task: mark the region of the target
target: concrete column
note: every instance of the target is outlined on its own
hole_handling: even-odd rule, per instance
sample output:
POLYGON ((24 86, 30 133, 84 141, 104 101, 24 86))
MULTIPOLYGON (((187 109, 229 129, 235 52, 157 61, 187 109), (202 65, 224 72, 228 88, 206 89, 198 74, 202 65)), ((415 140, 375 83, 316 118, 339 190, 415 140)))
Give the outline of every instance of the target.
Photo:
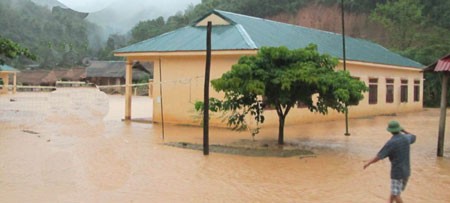
POLYGON ((126 85, 125 90, 125 120, 131 120, 131 113, 132 95, 132 67, 133 63, 131 61, 127 60, 126 65, 126 70, 125 81, 126 85))
POLYGON ((17 88, 17 74, 18 73, 14 72, 13 77, 13 94, 16 94, 17 88))
POLYGON ((153 98, 153 79, 149 79, 148 84, 149 82, 148 89, 148 94, 150 98, 153 98))
POLYGON ((115 80, 115 84, 113 84, 118 86, 114 88, 116 92, 117 91, 119 94, 121 91, 121 79, 120 78, 116 78, 115 80))
POLYGON ((4 78, 3 76, 3 80, 4 86, 3 84, 4 90, 3 88, 4 93, 5 93, 7 94, 9 90, 9 74, 6 74, 4 78))

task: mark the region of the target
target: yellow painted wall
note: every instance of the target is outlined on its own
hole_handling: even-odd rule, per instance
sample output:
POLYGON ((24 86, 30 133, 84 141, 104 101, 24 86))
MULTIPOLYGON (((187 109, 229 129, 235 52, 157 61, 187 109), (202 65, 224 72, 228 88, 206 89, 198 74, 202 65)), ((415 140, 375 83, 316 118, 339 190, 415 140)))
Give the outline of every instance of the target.
MULTIPOLYGON (((194 102, 203 100, 203 95, 205 64, 205 56, 200 54, 187 56, 180 55, 174 56, 166 55, 161 57, 155 56, 150 56, 128 57, 129 60, 151 61, 155 64, 154 69, 153 102, 153 118, 154 122, 161 122, 160 72, 159 69, 161 66, 162 74, 162 85, 164 120, 167 123, 189 125, 200 125, 199 114, 194 111, 194 102)), ((354 62, 347 62, 347 68, 353 76, 358 77, 368 85, 369 78, 378 78, 378 102, 376 105, 368 104, 368 92, 358 106, 354 106, 350 107, 349 118, 363 117, 404 112, 417 111, 422 109, 423 81, 423 75, 418 69, 397 67, 374 64, 370 64, 354 62), (386 78, 394 79, 394 103, 390 104, 386 103, 386 78), (400 103, 400 79, 408 79, 408 103, 400 103), (413 101, 415 80, 420 80, 420 102, 413 101)), ((327 116, 310 112, 306 109, 295 108, 290 111, 287 117, 286 124, 290 125, 303 122, 311 122, 331 120, 344 119, 344 115, 331 110, 327 116)), ((235 54, 233 55, 213 54, 212 58, 211 73, 211 80, 220 77, 225 72, 231 69, 231 66, 236 63, 240 56, 235 54)), ((266 118, 264 126, 278 126, 278 118, 275 110, 266 110, 264 114, 266 118)), ((220 115, 211 115, 210 126, 225 126, 220 115)), ((216 92, 210 86, 210 97, 222 97, 216 92)), ((336 69, 342 69, 341 64, 336 69)))
POLYGON ((207 26, 208 21, 211 21, 212 23, 212 25, 229 25, 230 23, 225 20, 221 17, 215 14, 212 14, 210 15, 201 21, 196 24, 196 26, 207 26))
POLYGON ((0 78, 2 79, 3 83, 3 85, 0 85, 0 94, 4 94, 8 93, 9 76, 9 73, 7 72, 0 72, 0 78))

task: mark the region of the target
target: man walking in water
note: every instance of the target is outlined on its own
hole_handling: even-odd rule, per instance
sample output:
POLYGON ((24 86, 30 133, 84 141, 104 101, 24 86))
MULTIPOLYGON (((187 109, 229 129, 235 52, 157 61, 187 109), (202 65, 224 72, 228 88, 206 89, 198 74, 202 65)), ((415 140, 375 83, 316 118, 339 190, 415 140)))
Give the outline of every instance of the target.
POLYGON ((403 202, 400 195, 405 188, 409 178, 410 174, 410 144, 414 143, 416 139, 416 136, 411 134, 402 128, 397 121, 390 121, 386 130, 392 133, 392 137, 386 143, 374 158, 369 161, 364 165, 364 170, 370 165, 384 158, 389 157, 391 164, 391 170, 390 174, 391 178, 391 193, 389 202, 392 203, 394 202, 401 203, 403 202))

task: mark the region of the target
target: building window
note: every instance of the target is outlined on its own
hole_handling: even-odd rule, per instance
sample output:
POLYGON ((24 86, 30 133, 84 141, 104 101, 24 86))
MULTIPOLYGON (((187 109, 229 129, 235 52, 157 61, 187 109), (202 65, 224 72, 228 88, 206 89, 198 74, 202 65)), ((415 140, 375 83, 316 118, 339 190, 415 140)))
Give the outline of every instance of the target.
POLYGON ((415 102, 419 102, 420 100, 420 80, 415 80, 414 83, 414 100, 415 102))
POLYGON ((265 110, 273 110, 276 108, 272 105, 270 105, 269 106, 268 101, 267 97, 263 96, 262 101, 262 108, 265 110))
POLYGON ((378 85, 378 79, 376 78, 369 78, 369 104, 377 104, 378 85))
POLYGON ((404 103, 408 102, 408 80, 401 80, 401 102, 404 103))
POLYGON ((394 79, 386 79, 386 103, 393 103, 394 101, 394 79))
POLYGON ((297 108, 306 108, 309 106, 304 103, 300 101, 297 101, 297 108))

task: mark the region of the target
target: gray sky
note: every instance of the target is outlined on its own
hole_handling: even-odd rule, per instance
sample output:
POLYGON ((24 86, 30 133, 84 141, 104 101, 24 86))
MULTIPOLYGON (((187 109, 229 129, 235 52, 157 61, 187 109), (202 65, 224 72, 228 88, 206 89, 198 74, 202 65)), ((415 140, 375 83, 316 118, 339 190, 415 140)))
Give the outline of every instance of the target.
POLYGON ((134 7, 136 6, 143 7, 154 7, 159 9, 163 9, 167 11, 173 11, 174 13, 179 10, 184 10, 190 3, 195 4, 200 3, 201 0, 57 0, 60 2, 70 8, 77 11, 91 13, 101 11, 109 7, 109 6, 122 5, 134 7))
POLYGON ((88 12, 86 13, 96 12, 106 8, 107 7, 116 1, 120 1, 118 0, 58 0, 59 2, 72 9, 81 12, 88 12))
POLYGON ((177 12, 184 11, 190 5, 200 4, 201 0, 56 0, 68 7, 76 11, 90 13, 87 19, 88 20, 97 24, 104 28, 107 34, 116 33, 122 34, 127 32, 140 21, 154 19, 162 15, 166 19, 170 16, 174 16, 177 12))

